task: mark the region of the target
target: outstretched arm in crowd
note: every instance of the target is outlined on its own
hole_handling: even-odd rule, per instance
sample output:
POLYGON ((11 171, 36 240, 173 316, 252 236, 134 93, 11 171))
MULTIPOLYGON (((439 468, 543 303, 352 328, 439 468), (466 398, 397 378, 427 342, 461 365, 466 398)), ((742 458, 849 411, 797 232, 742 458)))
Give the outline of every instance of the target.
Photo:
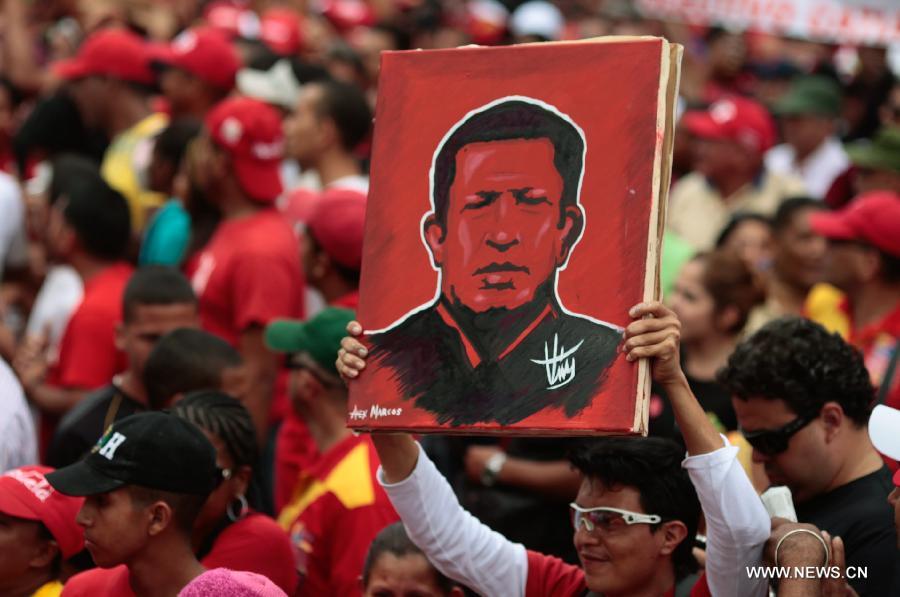
POLYGON ((765 595, 767 582, 763 579, 750 578, 745 568, 760 564, 763 547, 769 536, 770 523, 768 514, 737 458, 738 448, 729 445, 717 432, 692 392, 681 368, 679 350, 680 324, 673 312, 659 302, 637 305, 630 312, 631 317, 640 318, 626 328, 624 347, 627 359, 650 358, 654 381, 661 385, 669 398, 689 455, 684 464, 697 491, 706 520, 707 534, 706 575, 712 595, 765 595))
MULTIPOLYGON (((623 348, 627 359, 650 358, 654 379, 665 388, 670 397, 690 455, 684 463, 696 487, 708 521, 708 551, 707 578, 713 595, 760 595, 765 593, 765 581, 749 580, 744 567, 761 562, 763 546, 769 536, 769 518, 756 493, 736 459, 737 448, 731 446, 716 432, 691 391, 680 367, 679 352, 680 324, 672 312, 659 302, 637 305, 629 313, 635 320, 626 330, 623 348)), ((527 575, 527 562, 524 549, 490 530, 461 508, 451 489, 408 434, 373 434, 373 440, 381 458, 384 482, 413 539, 444 573, 487 594, 504 593, 521 594, 527 575), (430 519, 427 512, 442 512, 439 520, 430 519)), ((338 359, 338 369, 346 379, 356 378, 365 367, 366 348, 354 338, 345 338, 338 359)), ((362 333, 361 326, 354 322, 347 329, 354 337, 362 333)))

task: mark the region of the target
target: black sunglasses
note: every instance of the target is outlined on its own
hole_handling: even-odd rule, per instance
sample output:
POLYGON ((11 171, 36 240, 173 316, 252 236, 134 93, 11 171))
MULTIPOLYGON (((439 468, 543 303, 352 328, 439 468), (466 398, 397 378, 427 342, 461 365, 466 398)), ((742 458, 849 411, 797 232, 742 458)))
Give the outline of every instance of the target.
POLYGON ((751 432, 743 432, 744 437, 751 446, 759 452, 767 456, 773 456, 781 453, 787 450, 791 437, 818 417, 817 414, 813 416, 799 416, 792 421, 779 428, 771 430, 763 430, 751 432))

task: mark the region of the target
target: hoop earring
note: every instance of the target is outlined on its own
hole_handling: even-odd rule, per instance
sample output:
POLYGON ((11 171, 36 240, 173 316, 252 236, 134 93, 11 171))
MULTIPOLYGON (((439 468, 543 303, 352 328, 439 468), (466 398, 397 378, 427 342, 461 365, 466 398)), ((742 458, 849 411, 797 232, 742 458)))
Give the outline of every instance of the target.
POLYGON ((243 494, 240 494, 226 506, 226 515, 231 522, 236 522, 246 517, 249 512, 249 505, 247 499, 243 494), (239 503, 240 507, 239 513, 235 515, 233 507, 236 500, 239 503))

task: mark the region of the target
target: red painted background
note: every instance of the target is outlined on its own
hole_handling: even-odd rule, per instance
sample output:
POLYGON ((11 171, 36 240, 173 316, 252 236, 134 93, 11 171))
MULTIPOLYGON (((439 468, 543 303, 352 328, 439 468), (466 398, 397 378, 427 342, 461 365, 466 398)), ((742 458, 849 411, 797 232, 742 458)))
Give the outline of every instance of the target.
MULTIPOLYGON (((652 39, 634 42, 545 44, 502 48, 474 48, 384 53, 382 62, 361 284, 359 318, 365 329, 382 329, 435 296, 437 278, 419 234, 422 215, 429 210, 429 170, 435 149, 449 129, 470 111, 504 96, 523 95, 549 103, 571 118, 586 132, 587 148, 581 203, 586 214, 585 231, 559 281, 559 295, 565 308, 625 327, 629 321, 626 310, 642 300, 650 212, 662 41, 652 39)), ((509 428, 528 433, 556 433, 575 428, 589 431, 626 432, 633 426, 638 368, 618 357, 600 394, 577 418, 566 419, 559 410, 542 411, 509 428)), ((371 405, 403 409, 403 416, 350 422, 350 426, 436 430, 433 415, 416 409, 396 393, 388 370, 367 369, 351 387, 350 407, 368 411, 371 405)), ((497 429, 494 425, 478 425, 478 430, 497 429)))

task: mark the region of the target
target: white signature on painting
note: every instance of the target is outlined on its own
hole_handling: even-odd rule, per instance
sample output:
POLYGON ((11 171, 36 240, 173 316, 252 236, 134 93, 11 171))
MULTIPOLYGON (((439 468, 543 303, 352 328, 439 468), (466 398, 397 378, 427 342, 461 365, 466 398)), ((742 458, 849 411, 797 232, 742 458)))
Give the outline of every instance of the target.
POLYGON ((365 420, 369 418, 375 419, 398 416, 402 415, 403 407, 390 408, 382 407, 378 405, 372 405, 368 411, 361 409, 355 406, 352 409, 349 414, 349 419, 352 421, 365 420))
POLYGON ((554 333, 552 353, 547 342, 545 340, 544 359, 530 359, 533 363, 544 366, 546 371, 547 379, 549 385, 546 389, 550 390, 559 388, 569 383, 574 379, 576 374, 574 353, 580 348, 584 341, 582 340, 572 348, 566 350, 564 346, 559 346, 558 335, 554 333))

